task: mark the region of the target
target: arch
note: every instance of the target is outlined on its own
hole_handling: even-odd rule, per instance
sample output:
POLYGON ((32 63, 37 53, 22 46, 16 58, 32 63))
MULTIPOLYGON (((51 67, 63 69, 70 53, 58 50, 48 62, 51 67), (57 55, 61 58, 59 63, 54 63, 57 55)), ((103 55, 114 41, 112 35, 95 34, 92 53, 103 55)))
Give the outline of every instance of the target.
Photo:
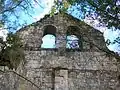
POLYGON ((66 34, 66 48, 71 49, 81 49, 81 44, 82 46, 81 42, 82 43, 80 34, 78 32, 79 28, 76 26, 68 26, 66 34))
POLYGON ((68 26, 67 29, 67 35, 72 35, 79 36, 78 31, 79 30, 81 30, 76 26, 68 26))
POLYGON ((52 25, 48 25, 44 27, 44 32, 43 36, 48 35, 46 34, 51 34, 55 36, 56 36, 56 27, 52 25))
POLYGON ((43 35, 41 48, 56 48, 56 27, 52 25, 48 25, 44 27, 44 31, 43 35))

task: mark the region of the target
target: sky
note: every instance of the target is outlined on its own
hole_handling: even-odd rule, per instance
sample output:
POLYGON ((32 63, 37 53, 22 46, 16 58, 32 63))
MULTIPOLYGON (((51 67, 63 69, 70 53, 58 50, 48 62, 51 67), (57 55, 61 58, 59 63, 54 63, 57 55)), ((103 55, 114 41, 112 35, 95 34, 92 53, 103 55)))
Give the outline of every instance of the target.
MULTIPOLYGON (((27 13, 26 15, 24 12, 21 11, 16 13, 20 16, 19 22, 21 25, 22 26, 25 20, 27 22, 27 26, 28 25, 39 20, 45 16, 45 15, 50 13, 51 8, 54 4, 54 0, 29 0, 31 1, 34 8, 35 9, 30 10, 32 9, 29 10, 31 15, 30 17, 27 13)), ((77 18, 78 18, 91 26, 102 32, 103 32, 103 34, 105 38, 105 40, 110 39, 111 41, 115 41, 113 40, 118 36, 120 36, 120 30, 117 30, 115 31, 111 29, 109 29, 105 26, 103 25, 99 26, 98 23, 99 23, 98 20, 94 20, 94 21, 89 17, 90 18, 86 17, 84 18, 86 19, 83 19, 83 15, 81 11, 81 14, 81 15, 75 13, 80 13, 80 11, 78 11, 76 10, 78 9, 74 10, 74 12, 70 13, 72 15, 77 18), (82 17, 79 17, 80 16, 82 17)), ((113 44, 115 45, 110 45, 107 47, 111 50, 114 50, 116 53, 119 49, 120 51, 120 47, 118 47, 118 44, 113 44)), ((12 26, 15 24, 11 23, 12 22, 14 22, 15 18, 12 14, 10 17, 9 15, 9 18, 11 22, 10 23, 6 23, 6 26, 5 27, 12 25, 12 26)), ((7 35, 4 33, 9 33, 5 30, 4 32, 4 30, 0 30, 0 36, 3 36, 7 35)), ((49 39, 49 37, 53 38, 50 40, 52 40, 55 38, 49 35, 43 38, 47 38, 45 40, 49 39)), ((22 27, 18 26, 20 27, 17 27, 17 30, 19 29, 22 27)), ((47 44, 45 43, 44 43, 44 44, 43 46, 49 47, 45 45, 47 44)), ((76 8, 74 5, 72 8, 76 8)), ((69 8, 68 12, 69 14, 69 10, 70 10, 69 8)), ((16 30, 14 31, 13 32, 17 31, 16 30)), ((52 45, 53 47, 55 46, 53 45, 52 45)))

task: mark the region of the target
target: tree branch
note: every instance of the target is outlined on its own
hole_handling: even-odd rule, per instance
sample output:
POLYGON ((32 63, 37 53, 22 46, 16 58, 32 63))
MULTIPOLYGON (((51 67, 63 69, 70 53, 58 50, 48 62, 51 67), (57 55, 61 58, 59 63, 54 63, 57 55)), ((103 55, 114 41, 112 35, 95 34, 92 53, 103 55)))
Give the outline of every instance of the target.
POLYGON ((87 1, 90 5, 94 7, 99 11, 102 11, 106 16, 106 14, 112 18, 120 23, 120 19, 117 18, 111 15, 107 12, 106 11, 101 9, 102 8, 98 8, 96 4, 93 2, 93 4, 88 0, 87 1))
POLYGON ((23 1, 20 1, 17 5, 11 8, 5 10, 1 12, 0 13, 1 14, 3 14, 4 13, 12 10, 19 6, 23 1))
POLYGON ((23 76, 12 70, 8 70, 6 71, 0 70, 0 72, 4 73, 11 72, 12 72, 21 78, 22 78, 27 81, 29 82, 40 90, 41 90, 41 88, 30 80, 23 76))

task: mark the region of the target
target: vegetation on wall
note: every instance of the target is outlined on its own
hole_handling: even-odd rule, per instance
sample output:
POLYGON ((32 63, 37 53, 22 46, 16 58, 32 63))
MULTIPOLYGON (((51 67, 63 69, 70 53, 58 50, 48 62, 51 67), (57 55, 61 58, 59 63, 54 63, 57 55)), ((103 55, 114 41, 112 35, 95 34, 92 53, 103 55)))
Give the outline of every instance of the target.
POLYGON ((9 33, 6 39, 6 41, 3 41, 1 38, 0 45, 1 43, 0 57, 0 65, 3 66, 8 66, 9 68, 10 69, 14 69, 12 68, 16 69, 17 69, 17 68, 20 63, 20 61, 24 60, 24 50, 23 49, 21 40, 18 35, 11 33, 9 33))

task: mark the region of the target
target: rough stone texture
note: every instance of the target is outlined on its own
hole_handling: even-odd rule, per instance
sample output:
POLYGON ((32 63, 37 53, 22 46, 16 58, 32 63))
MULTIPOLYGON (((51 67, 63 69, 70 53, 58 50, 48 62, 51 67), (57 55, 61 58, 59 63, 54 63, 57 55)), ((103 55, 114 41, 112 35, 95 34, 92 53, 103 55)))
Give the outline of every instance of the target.
MULTIPOLYGON (((19 34, 23 41, 25 49, 25 63, 19 67, 17 72, 28 78, 30 80, 36 84, 42 89, 40 90, 113 90, 118 82, 117 78, 119 74, 119 69, 117 61, 113 56, 107 54, 106 52, 102 51, 103 50, 107 50, 102 34, 98 31, 85 24, 84 22, 81 22, 73 17, 66 14, 64 16, 60 14, 57 14, 53 17, 51 17, 47 16, 39 21, 22 29, 17 32, 19 34), (79 35, 81 36, 82 48, 79 50, 74 50, 66 49, 66 37, 67 27, 70 26, 75 26, 79 28, 79 35), (46 25, 52 25, 56 27, 56 49, 44 49, 40 48, 44 31, 44 29, 46 25)), ((21 77, 15 76, 12 74, 8 73, 7 75, 0 74, 0 90, 39 90, 38 88, 31 84, 27 81, 20 78, 21 77), (12 83, 8 83, 10 79, 12 83)))

